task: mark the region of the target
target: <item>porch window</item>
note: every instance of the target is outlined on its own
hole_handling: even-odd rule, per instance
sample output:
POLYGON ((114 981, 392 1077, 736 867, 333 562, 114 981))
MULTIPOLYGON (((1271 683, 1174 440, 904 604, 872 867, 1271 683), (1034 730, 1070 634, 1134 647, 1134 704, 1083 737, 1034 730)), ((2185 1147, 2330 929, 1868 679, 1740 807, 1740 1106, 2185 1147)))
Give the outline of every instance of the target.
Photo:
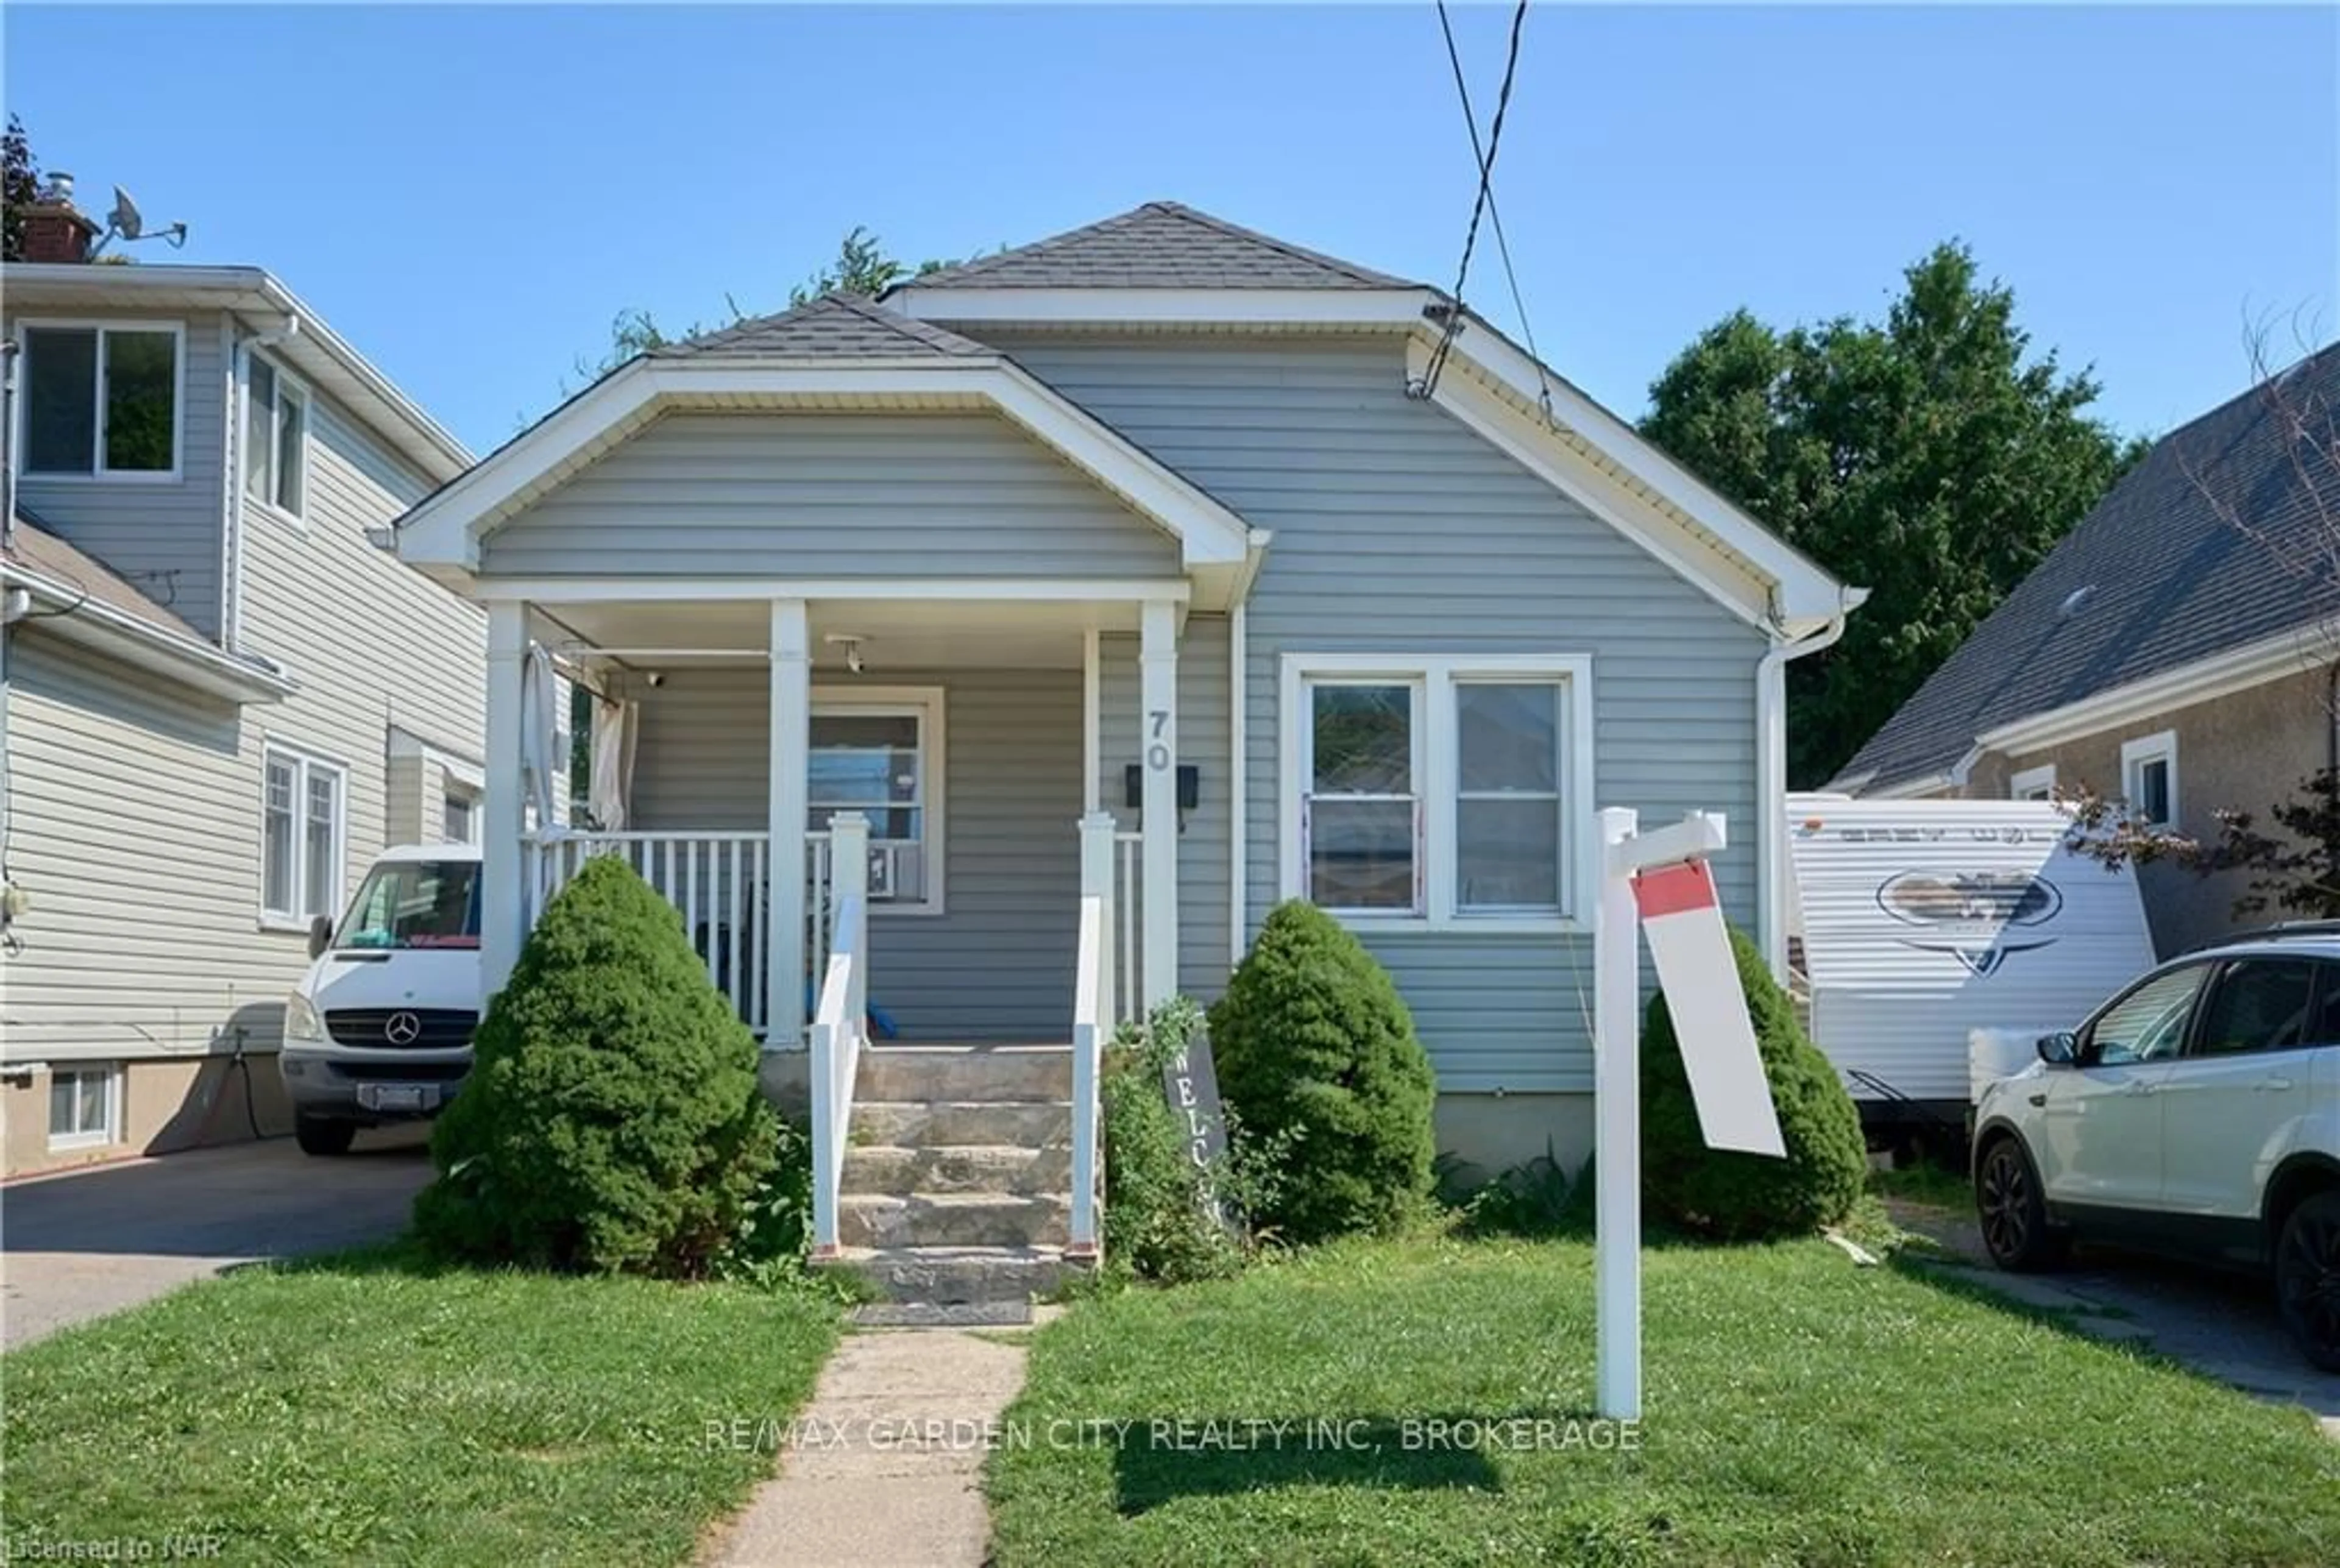
POLYGON ((342 902, 346 799, 345 775, 341 768, 318 759, 273 745, 264 750, 263 832, 262 908, 263 924, 302 928, 317 916, 337 917, 342 902))
POLYGON ((835 812, 860 811, 869 821, 870 859, 868 884, 872 906, 900 911, 940 912, 943 907, 942 694, 938 689, 829 697, 816 691, 811 722, 808 793, 810 830, 825 833, 835 812))
POLYGON ((1284 657, 1285 892, 1361 923, 1384 921, 1438 928, 1564 930, 1581 910, 1578 884, 1591 807, 1590 660, 1578 655, 1401 656, 1290 654, 1284 657))

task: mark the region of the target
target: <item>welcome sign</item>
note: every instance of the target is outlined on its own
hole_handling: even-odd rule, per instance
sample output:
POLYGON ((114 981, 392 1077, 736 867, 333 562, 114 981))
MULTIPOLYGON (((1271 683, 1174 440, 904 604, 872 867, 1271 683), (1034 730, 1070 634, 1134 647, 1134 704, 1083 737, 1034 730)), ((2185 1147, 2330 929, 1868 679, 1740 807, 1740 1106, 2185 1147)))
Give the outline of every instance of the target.
POLYGON ((1225 1115, 1207 1034, 1198 1027, 1185 1045, 1165 1061, 1162 1073, 1165 1097, 1184 1127, 1189 1156, 1198 1168, 1206 1170, 1228 1154, 1225 1115))

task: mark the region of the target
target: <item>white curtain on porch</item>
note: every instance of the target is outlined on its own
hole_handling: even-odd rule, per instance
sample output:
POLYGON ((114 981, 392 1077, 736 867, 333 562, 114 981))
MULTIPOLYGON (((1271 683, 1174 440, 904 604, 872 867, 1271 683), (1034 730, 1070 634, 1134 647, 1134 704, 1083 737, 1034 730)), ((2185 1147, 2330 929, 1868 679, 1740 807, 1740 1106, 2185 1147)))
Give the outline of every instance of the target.
POLYGON ((592 740, 592 768, 589 808, 598 826, 605 831, 624 831, 629 826, 631 785, 639 729, 639 704, 630 700, 597 698, 594 704, 595 721, 592 740))

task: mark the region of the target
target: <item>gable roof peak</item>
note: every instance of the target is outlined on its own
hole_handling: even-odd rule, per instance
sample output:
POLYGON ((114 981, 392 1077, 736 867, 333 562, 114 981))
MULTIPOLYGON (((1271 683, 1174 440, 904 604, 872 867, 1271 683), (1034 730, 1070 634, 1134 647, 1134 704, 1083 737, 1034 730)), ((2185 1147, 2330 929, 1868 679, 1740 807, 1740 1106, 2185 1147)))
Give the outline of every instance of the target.
POLYGON ((1241 225, 1175 201, 1158 199, 1078 228, 904 281, 887 293, 942 288, 1317 289, 1416 289, 1424 285, 1366 268, 1241 225))

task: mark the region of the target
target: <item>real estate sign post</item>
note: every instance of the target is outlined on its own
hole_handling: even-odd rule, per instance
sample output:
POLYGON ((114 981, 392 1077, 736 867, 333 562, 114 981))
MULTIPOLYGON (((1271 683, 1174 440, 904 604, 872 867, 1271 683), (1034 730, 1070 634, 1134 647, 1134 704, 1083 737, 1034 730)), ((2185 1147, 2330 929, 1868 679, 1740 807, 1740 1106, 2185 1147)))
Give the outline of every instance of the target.
POLYGON ((1641 1152, 1639 933, 1646 924, 1661 988, 1667 997, 1705 1140, 1712 1147, 1782 1156, 1784 1146, 1707 860, 1727 846, 1725 820, 1720 814, 1690 813, 1679 825, 1642 836, 1632 809, 1611 808, 1601 812, 1601 884, 1595 938, 1595 1111, 1597 1399, 1601 1415, 1637 1420, 1641 1414, 1641 1152))

